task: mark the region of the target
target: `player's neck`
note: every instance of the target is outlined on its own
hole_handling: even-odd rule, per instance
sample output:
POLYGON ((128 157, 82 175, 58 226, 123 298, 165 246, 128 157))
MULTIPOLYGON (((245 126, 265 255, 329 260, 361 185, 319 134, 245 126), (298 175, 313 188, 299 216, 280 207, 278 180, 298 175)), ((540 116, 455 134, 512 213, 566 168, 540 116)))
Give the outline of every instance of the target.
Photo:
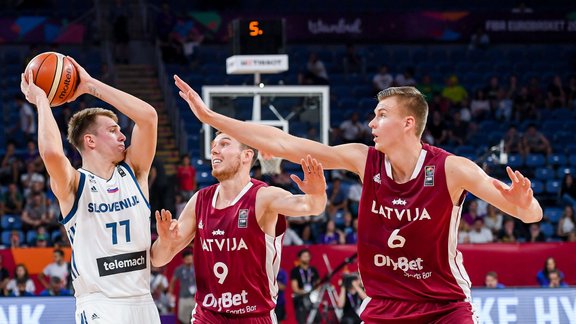
POLYGON ((83 157, 82 169, 86 170, 101 178, 105 179, 109 179, 112 175, 116 166, 116 164, 112 162, 105 162, 101 159, 97 159, 93 158, 83 157))
POLYGON ((220 182, 220 187, 218 195, 218 201, 231 203, 246 186, 250 182, 250 178, 249 174, 238 174, 233 177, 229 179, 220 182))
POLYGON ((405 144, 392 149, 387 152, 386 155, 391 165, 393 178, 396 183, 404 183, 409 181, 414 171, 422 149, 422 145, 420 141, 414 142, 407 145, 405 144))

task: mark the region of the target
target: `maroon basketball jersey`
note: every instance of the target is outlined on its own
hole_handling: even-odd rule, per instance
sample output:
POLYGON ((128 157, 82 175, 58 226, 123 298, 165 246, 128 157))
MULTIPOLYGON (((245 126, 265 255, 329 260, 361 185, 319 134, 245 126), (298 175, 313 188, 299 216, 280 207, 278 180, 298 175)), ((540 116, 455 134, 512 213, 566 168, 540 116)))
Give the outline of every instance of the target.
POLYGON ((196 206, 196 235, 194 241, 194 263, 197 279, 197 293, 195 297, 197 305, 213 312, 238 316, 251 316, 269 314, 275 307, 278 290, 276 279, 279 269, 283 236, 286 228, 285 216, 279 215, 276 230, 276 236, 272 237, 264 233, 257 223, 255 212, 255 203, 257 192, 265 183, 252 179, 229 207, 221 209, 214 208, 219 189, 219 184, 198 191, 196 206))
POLYGON ((432 301, 463 301, 470 297, 470 281, 462 263, 462 255, 457 249, 457 238, 461 207, 453 205, 446 183, 445 160, 449 153, 439 148, 424 144, 411 180, 403 184, 396 183, 392 178, 392 168, 384 154, 371 147, 368 152, 359 211, 358 232, 358 252, 360 273, 368 294, 372 298, 392 299, 421 302, 432 301))

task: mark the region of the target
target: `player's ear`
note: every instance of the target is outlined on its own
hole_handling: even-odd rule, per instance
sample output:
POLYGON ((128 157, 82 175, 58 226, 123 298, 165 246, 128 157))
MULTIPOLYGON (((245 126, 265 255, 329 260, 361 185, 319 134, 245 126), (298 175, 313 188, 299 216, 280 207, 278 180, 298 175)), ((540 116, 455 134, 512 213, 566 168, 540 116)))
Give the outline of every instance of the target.
POLYGON ((83 137, 84 143, 84 147, 90 148, 94 148, 95 147, 95 143, 94 136, 90 134, 85 134, 83 137))

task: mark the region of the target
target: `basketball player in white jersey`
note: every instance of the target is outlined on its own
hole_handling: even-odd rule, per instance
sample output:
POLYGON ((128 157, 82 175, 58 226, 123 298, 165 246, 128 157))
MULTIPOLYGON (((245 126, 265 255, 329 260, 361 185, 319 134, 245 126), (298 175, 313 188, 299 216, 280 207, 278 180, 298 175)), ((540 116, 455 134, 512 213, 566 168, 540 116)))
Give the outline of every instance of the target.
MULTIPOLYGON (((89 94, 110 104, 134 121, 130 148, 125 147, 126 136, 121 132, 116 115, 111 111, 100 108, 87 108, 76 113, 70 120, 68 127, 68 140, 81 153, 82 167, 76 170, 65 155, 60 133, 45 92, 32 82, 27 82, 22 74, 21 89, 28 101, 37 107, 39 119, 38 148, 50 177, 51 188, 58 200, 62 212, 61 223, 66 229, 72 248, 71 273, 76 300, 76 323, 160 323, 159 315, 150 293, 150 264, 149 251, 151 239, 147 180, 156 147, 157 131, 157 113, 153 107, 137 98, 94 79, 77 63, 73 61, 79 74, 80 82, 72 100, 83 94, 89 94)), ((33 80, 31 72, 27 80, 33 80)))
POLYGON ((185 82, 175 76, 176 86, 199 120, 235 137, 240 141, 270 154, 293 161, 306 154, 314 155, 327 169, 344 169, 358 174, 363 183, 358 220, 358 256, 360 272, 368 297, 363 301, 361 319, 367 323, 473 323, 477 321, 471 303, 470 280, 463 266, 462 255, 457 249, 457 232, 463 200, 469 192, 526 223, 539 222, 542 217, 542 208, 534 197, 529 180, 520 173, 507 167, 507 172, 511 182, 509 186, 489 176, 472 161, 421 142, 421 137, 427 121, 428 106, 423 95, 415 87, 394 87, 383 90, 378 95, 378 103, 374 110, 375 116, 369 123, 374 139, 374 148, 360 143, 331 146, 292 136, 273 127, 239 121, 211 111, 185 82))

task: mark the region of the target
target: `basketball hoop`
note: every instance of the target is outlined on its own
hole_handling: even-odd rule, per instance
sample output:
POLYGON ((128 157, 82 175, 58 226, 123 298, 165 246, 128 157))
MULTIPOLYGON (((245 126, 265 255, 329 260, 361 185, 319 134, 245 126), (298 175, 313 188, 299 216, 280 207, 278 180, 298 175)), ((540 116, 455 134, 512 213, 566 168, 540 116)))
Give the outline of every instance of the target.
POLYGON ((280 167, 282 160, 282 158, 274 157, 267 156, 265 157, 260 153, 259 152, 258 159, 260 163, 261 169, 263 175, 277 175, 281 173, 281 167, 280 167))

